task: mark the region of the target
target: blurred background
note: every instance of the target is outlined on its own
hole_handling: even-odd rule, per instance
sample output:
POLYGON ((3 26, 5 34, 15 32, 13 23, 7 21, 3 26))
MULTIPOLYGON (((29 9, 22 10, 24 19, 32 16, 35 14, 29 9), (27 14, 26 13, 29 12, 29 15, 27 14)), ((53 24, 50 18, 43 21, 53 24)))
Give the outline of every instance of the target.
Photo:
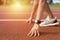
MULTIPOLYGON (((0 0, 0 5, 8 5, 13 3, 17 1, 23 3, 25 3, 32 4, 34 0, 0 0)), ((48 4, 60 4, 60 0, 47 0, 48 4)))
MULTIPOLYGON (((0 0, 0 17, 1 15, 0 19, 3 18, 9 18, 7 19, 14 18, 12 19, 17 18, 17 19, 24 18, 28 18, 30 16, 32 9, 32 7, 34 0, 0 0), (25 16, 29 15, 28 16, 28 17, 25 16), (24 14, 24 15, 23 16, 23 14, 24 14)), ((60 9, 60 0, 47 0, 47 2, 49 5, 52 11, 54 12, 55 10, 55 14, 57 10, 57 13, 60 9), (53 9, 54 10, 52 10, 52 9, 53 9)))
MULTIPOLYGON (((33 4, 33 1, 35 0, 0 0, 0 5, 9 5, 15 2, 17 2, 29 4, 33 4)), ((47 0, 47 3, 50 4, 60 4, 60 0, 47 0)))
MULTIPOLYGON (((18 5, 16 6, 21 5, 19 6, 24 5, 22 6, 27 5, 25 6, 29 5, 31 5, 27 7, 31 7, 32 3, 33 5, 34 0, 0 0, 0 6, 4 6, 11 5, 16 5, 14 6, 18 5)), ((47 0, 47 3, 53 6, 57 5, 60 5, 60 0, 47 0)), ((60 6, 59 6, 59 7, 60 7, 60 6)))
MULTIPOLYGON (((0 6, 6 6, 10 5, 10 8, 12 4, 13 5, 17 6, 15 5, 19 6, 19 4, 21 8, 21 5, 25 6, 27 9, 27 4, 29 8, 30 7, 31 7, 34 1, 35 0, 0 0, 0 6)), ((56 5, 58 9, 60 6, 60 0, 47 0, 47 2, 50 6, 51 4, 51 8, 53 6, 54 7, 55 6, 56 8, 56 5)))

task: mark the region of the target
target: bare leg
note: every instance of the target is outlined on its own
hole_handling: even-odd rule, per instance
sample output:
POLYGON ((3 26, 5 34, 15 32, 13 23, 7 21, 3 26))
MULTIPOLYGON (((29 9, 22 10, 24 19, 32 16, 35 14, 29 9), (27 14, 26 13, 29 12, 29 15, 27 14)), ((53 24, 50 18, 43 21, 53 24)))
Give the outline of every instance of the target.
POLYGON ((44 9, 47 14, 47 16, 51 17, 49 18, 54 18, 54 16, 51 11, 46 1, 45 2, 45 9, 44 9))
POLYGON ((44 10, 47 14, 47 18, 41 23, 40 22, 40 26, 46 26, 44 27, 48 26, 52 26, 60 24, 59 23, 52 13, 46 1, 46 0, 43 1, 44 5, 44 10), (49 16, 49 17, 48 18, 48 16, 49 16))

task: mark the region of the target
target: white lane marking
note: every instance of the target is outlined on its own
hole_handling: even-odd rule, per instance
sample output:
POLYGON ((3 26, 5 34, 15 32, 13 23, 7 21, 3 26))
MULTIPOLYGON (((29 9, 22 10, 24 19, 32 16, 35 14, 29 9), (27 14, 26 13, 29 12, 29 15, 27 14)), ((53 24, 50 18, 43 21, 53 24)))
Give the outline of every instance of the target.
MULTIPOLYGON (((26 21, 28 19, 0 19, 0 21, 26 21)), ((45 19, 40 20, 43 21, 45 19)), ((60 19, 57 20, 60 21, 60 19)))
POLYGON ((28 19, 0 19, 0 21, 26 21, 28 19))

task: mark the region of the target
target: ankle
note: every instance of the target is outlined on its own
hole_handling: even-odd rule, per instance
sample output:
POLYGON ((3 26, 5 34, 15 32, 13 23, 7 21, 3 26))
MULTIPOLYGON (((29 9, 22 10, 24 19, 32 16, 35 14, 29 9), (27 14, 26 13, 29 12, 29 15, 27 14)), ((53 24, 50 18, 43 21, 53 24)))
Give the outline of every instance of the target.
POLYGON ((56 17, 52 16, 46 16, 50 18, 50 19, 54 19, 56 17))

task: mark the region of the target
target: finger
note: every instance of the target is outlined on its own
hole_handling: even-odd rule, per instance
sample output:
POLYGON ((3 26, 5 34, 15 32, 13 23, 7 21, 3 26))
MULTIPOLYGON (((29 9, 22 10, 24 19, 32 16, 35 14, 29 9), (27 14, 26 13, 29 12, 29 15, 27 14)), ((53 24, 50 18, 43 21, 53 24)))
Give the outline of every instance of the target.
POLYGON ((27 35, 28 37, 31 33, 31 30, 27 35))
POLYGON ((37 33, 37 31, 34 32, 34 37, 36 37, 37 33))
POLYGON ((40 36, 39 32, 37 30, 37 35, 40 36))
POLYGON ((34 33, 32 32, 30 36, 28 37, 32 37, 34 33))

